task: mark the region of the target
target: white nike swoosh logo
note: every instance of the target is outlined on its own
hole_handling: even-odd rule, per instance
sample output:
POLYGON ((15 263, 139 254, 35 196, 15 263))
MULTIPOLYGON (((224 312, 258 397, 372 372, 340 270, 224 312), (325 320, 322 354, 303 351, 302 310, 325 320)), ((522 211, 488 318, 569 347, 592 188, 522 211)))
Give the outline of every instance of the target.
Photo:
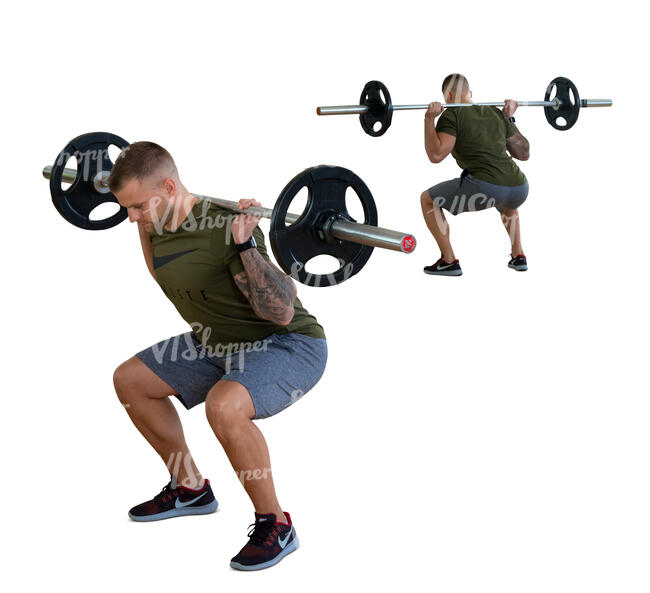
POLYGON ((284 540, 280 538, 279 537, 278 542, 281 548, 284 549, 291 534, 291 530, 284 539, 284 540))
POLYGON ((182 508, 192 504, 197 501, 204 496, 207 492, 207 490, 197 497, 191 500, 186 502, 182 502, 177 498, 175 502, 175 507, 178 508, 182 508))

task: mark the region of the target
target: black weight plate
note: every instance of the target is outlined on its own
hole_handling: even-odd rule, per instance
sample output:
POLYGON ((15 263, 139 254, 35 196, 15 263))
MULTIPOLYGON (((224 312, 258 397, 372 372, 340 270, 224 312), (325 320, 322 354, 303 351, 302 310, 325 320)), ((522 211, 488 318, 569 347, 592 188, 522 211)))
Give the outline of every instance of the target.
POLYGON ((391 98, 387 88, 384 84, 379 81, 369 81, 364 87, 359 101, 360 105, 368 106, 368 111, 360 115, 360 122, 364 131, 371 136, 376 137, 383 135, 391 125, 393 109, 391 98), (375 125, 378 121, 381 125, 380 129, 375 130, 375 125))
POLYGON ((52 168, 50 179, 50 189, 52 200, 57 210, 68 222, 82 229, 95 230, 104 230, 117 225, 127 217, 127 212, 124 207, 108 218, 99 220, 90 220, 90 214, 94 208, 104 203, 118 201, 112 192, 100 193, 93 183, 97 175, 102 172, 110 172, 113 165, 108 154, 108 146, 115 145, 122 149, 130 143, 113 133, 95 132, 81 135, 69 142, 59 154, 52 168), (62 176, 67 162, 73 155, 77 160, 77 175, 73 183, 66 190, 61 187, 62 176))
POLYGON ((544 112, 547 120, 552 127, 562 131, 570 129, 576 122, 578 118, 580 107, 580 100, 577 88, 573 82, 567 78, 563 77, 557 77, 551 81, 548 86, 543 100, 548 101, 550 98, 554 88, 556 88, 556 97, 560 100, 561 104, 557 110, 552 107, 544 106, 544 112), (558 118, 564 118, 565 124, 558 123, 558 118), (573 94, 573 100, 571 96, 571 90, 573 94))
POLYGON ((323 232, 323 221, 334 217, 352 220, 347 210, 345 200, 347 187, 352 187, 359 197, 364 211, 364 220, 356 222, 377 226, 377 211, 371 192, 361 178, 349 170, 342 167, 320 165, 307 169, 293 178, 282 191, 273 209, 270 230, 271 247, 278 263, 285 272, 302 283, 311 286, 330 286, 339 284, 360 271, 371 255, 373 247, 347 241, 340 241, 323 232), (339 260, 339 269, 329 274, 310 274, 305 267, 310 259, 319 255, 330 255, 339 260), (285 219, 291 203, 303 186, 308 188, 308 196, 305 209, 296 222, 287 227, 285 219))

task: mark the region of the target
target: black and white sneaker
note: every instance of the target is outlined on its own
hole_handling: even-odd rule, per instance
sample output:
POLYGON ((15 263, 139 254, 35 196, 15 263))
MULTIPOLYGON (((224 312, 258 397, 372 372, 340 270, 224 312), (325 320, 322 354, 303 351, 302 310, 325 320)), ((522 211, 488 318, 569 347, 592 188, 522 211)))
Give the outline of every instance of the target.
POLYGON ((508 267, 513 269, 517 271, 525 271, 528 269, 527 262, 525 255, 520 254, 515 256, 511 256, 511 259, 508 264, 508 267))
POLYGON ((153 499, 140 504, 132 508, 128 513, 130 518, 135 521, 144 522, 153 521, 185 515, 209 514, 216 511, 218 505, 207 478, 201 489, 189 489, 177 484, 174 476, 169 483, 153 499))
POLYGON ((450 263, 446 262, 441 258, 432 265, 424 267, 423 271, 427 274, 433 275, 456 276, 462 275, 462 271, 458 259, 457 259, 450 263))
POLYGON ((249 540, 237 555, 231 561, 230 566, 235 569, 245 571, 252 571, 267 568, 276 564, 286 556, 298 548, 299 542, 289 514, 285 511, 287 523, 277 523, 275 514, 255 514, 255 523, 249 527, 253 528, 249 532, 249 540))

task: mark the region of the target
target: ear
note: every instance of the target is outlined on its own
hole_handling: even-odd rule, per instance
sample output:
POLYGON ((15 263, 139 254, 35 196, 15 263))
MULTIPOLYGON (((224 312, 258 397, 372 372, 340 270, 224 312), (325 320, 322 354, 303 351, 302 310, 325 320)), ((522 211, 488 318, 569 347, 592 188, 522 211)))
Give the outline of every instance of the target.
POLYGON ((173 196, 176 192, 177 187, 176 184, 175 180, 172 178, 165 178, 163 181, 163 187, 169 197, 173 196))

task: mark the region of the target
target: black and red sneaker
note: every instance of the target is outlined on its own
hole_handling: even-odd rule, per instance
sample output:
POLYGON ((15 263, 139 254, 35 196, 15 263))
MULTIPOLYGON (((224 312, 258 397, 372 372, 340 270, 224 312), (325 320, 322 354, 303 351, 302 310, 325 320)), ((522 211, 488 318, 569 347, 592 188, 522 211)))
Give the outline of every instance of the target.
POLYGON ((516 270, 517 271, 525 271, 528 269, 526 257, 522 253, 515 256, 511 256, 511 259, 508 264, 508 267, 516 270))
POLYGON ((424 273, 432 275, 457 276, 462 275, 462 270, 459 264, 459 260, 455 258, 451 263, 447 262, 441 258, 432 265, 423 268, 424 273))
POLYGON ((250 540, 231 561, 230 566, 236 570, 250 571, 263 569, 275 565, 286 556, 298 548, 299 542, 289 514, 285 512, 287 523, 277 523, 275 514, 255 514, 256 520, 248 534, 250 540))
POLYGON ((215 512, 218 506, 208 480, 206 479, 202 488, 198 489, 190 489, 177 484, 174 476, 169 483, 153 499, 133 507, 128 513, 131 520, 142 522, 153 521, 185 515, 195 515, 215 512))

